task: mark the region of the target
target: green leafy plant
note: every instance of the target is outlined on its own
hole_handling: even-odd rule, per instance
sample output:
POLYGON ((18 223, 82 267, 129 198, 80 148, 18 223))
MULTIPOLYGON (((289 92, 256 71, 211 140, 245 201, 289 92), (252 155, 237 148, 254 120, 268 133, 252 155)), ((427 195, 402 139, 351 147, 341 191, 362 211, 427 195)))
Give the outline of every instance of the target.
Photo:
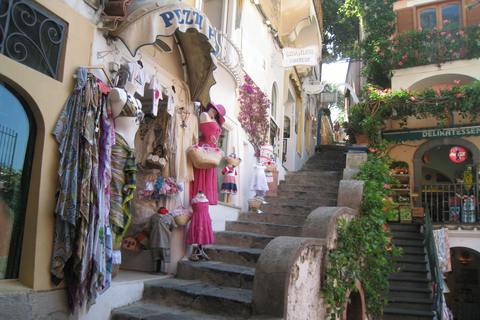
POLYGON ((329 253, 325 275, 325 283, 322 288, 324 302, 329 305, 328 313, 331 318, 338 316, 342 313, 346 304, 349 300, 347 293, 352 290, 356 290, 355 279, 359 280, 364 290, 367 312, 371 319, 382 319, 382 307, 389 301, 380 299, 381 295, 388 292, 388 275, 394 271, 392 257, 401 255, 401 250, 393 245, 391 241, 392 237, 389 230, 386 226, 386 220, 395 218, 395 213, 393 208, 395 204, 392 199, 394 192, 390 184, 396 183, 389 174, 388 164, 389 158, 381 156, 382 150, 370 149, 367 162, 360 166, 360 171, 354 178, 364 181, 364 193, 359 212, 359 217, 350 221, 340 220, 337 229, 338 237, 336 241, 336 248, 329 253))
POLYGON ((259 87, 255 85, 252 79, 246 74, 244 78, 245 82, 240 89, 240 111, 238 117, 240 123, 247 134, 249 142, 251 143, 254 149, 254 155, 258 158, 260 154, 260 149, 262 145, 268 142, 269 124, 269 117, 268 110, 270 107, 270 102, 265 93, 262 92, 259 87))
POLYGON ((458 114, 459 118, 464 121, 475 122, 480 110, 478 103, 480 99, 480 81, 476 81, 469 84, 461 86, 458 80, 454 80, 456 85, 437 90, 431 88, 427 88, 420 92, 416 92, 404 89, 398 90, 384 89, 371 85, 366 85, 363 94, 363 102, 357 105, 349 111, 349 122, 354 123, 361 127, 367 135, 370 145, 376 147, 381 146, 384 142, 381 133, 386 121, 391 119, 399 121, 400 126, 406 128, 409 117, 414 117, 418 119, 424 119, 429 117, 433 117, 437 119, 438 127, 445 126, 445 119, 449 118, 450 114, 454 112, 458 114))

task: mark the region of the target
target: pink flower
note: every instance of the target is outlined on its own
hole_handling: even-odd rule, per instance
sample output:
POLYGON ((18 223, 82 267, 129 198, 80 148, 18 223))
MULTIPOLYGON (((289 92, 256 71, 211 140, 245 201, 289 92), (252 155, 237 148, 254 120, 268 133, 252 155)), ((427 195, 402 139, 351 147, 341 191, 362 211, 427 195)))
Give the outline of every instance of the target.
POLYGON ((450 22, 446 19, 447 20, 443 20, 443 23, 447 23, 450 22))
POLYGON ((460 82, 460 80, 455 79, 454 82, 455 84, 459 84, 460 82))
POLYGON ((426 35, 427 38, 430 39, 430 35, 426 35))
POLYGON ((458 53, 456 52, 452 53, 455 55, 458 55, 458 53))
POLYGON ((410 98, 410 99, 412 102, 416 100, 417 99, 413 96, 411 97, 410 98))
POLYGON ((379 54, 383 56, 386 54, 382 52, 379 54))
POLYGON ((390 188, 390 185, 385 183, 383 186, 385 188, 390 188))
POLYGON ((377 52, 381 50, 380 47, 376 46, 375 48, 377 52))
POLYGON ((457 98, 461 98, 462 97, 462 93, 458 93, 455 95, 457 98))
POLYGON ((421 31, 424 29, 421 27, 419 27, 418 30, 421 31))
POLYGON ((441 35, 445 35, 447 33, 443 31, 442 33, 441 31, 441 35))
POLYGON ((387 5, 388 3, 389 2, 385 1, 384 4, 387 5))
POLYGON ((401 61, 397 64, 401 66, 402 64, 403 66, 403 62, 401 61))

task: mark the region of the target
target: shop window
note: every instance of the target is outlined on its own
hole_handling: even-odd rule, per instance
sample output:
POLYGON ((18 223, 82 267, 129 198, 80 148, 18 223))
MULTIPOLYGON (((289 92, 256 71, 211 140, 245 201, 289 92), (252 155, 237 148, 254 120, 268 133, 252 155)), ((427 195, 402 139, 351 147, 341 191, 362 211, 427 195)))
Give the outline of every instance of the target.
POLYGON ((28 106, 22 97, 6 84, 0 81, 0 211, 0 279, 11 279, 18 278, 22 241, 23 237, 29 185, 34 146, 34 139, 36 135, 35 122, 28 106))
POLYGON ((275 84, 273 84, 272 88, 271 105, 271 115, 273 119, 276 119, 277 105, 277 92, 275 84))
POLYGON ((61 64, 66 34, 67 27, 66 23, 55 17, 43 9, 37 6, 34 2, 18 0, 0 2, 0 13, 0 30, 2 30, 2 41, 0 41, 0 53, 20 63, 58 80, 60 77, 61 64))
POLYGON ((420 8, 418 9, 418 13, 419 25, 423 30, 432 30, 436 28, 451 29, 457 29, 461 27, 460 12, 460 4, 457 2, 451 2, 420 8))
POLYGON ((285 116, 284 117, 284 123, 283 138, 290 138, 290 133, 291 121, 289 117, 285 116))
MULTIPOLYGON (((217 195, 218 201, 224 201, 225 196, 226 195, 221 193, 221 187, 223 182, 224 176, 222 172, 226 165, 225 157, 223 157, 218 167, 217 168, 217 195)), ((217 142, 217 147, 221 149, 224 153, 226 157, 227 156, 233 152, 233 150, 229 150, 228 145, 229 131, 227 130, 223 127, 221 133, 217 142)))

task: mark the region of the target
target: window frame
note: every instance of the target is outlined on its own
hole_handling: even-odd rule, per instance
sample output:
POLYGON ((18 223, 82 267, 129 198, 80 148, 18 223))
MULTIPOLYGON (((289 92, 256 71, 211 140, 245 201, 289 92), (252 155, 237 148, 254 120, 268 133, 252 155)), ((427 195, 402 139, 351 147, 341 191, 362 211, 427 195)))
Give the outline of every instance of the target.
POLYGON ((463 28, 464 26, 463 16, 462 3, 461 1, 446 1, 448 2, 443 2, 424 6, 418 7, 417 6, 416 13, 416 22, 418 27, 420 28, 421 26, 421 20, 420 18, 422 11, 429 9, 435 9, 437 22, 436 29, 440 29, 444 27, 443 21, 442 10, 445 7, 449 5, 456 4, 458 5, 459 13, 459 24, 458 28, 463 28))

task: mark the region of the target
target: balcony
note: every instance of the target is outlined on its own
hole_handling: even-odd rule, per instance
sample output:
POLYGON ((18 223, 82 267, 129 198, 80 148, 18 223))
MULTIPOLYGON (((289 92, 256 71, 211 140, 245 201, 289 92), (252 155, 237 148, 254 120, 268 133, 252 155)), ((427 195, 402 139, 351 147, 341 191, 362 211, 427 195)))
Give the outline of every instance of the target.
POLYGON ((238 86, 242 85, 243 77, 243 57, 240 50, 230 38, 226 34, 219 30, 214 29, 215 40, 216 46, 215 48, 217 61, 224 65, 234 77, 238 86))
POLYGON ((460 60, 468 60, 480 57, 480 26, 475 25, 460 29, 411 30, 400 34, 394 34, 387 41, 379 42, 375 49, 375 53, 372 58, 383 65, 390 66, 390 70, 395 70, 427 65, 434 64, 441 64, 449 61, 460 60))

